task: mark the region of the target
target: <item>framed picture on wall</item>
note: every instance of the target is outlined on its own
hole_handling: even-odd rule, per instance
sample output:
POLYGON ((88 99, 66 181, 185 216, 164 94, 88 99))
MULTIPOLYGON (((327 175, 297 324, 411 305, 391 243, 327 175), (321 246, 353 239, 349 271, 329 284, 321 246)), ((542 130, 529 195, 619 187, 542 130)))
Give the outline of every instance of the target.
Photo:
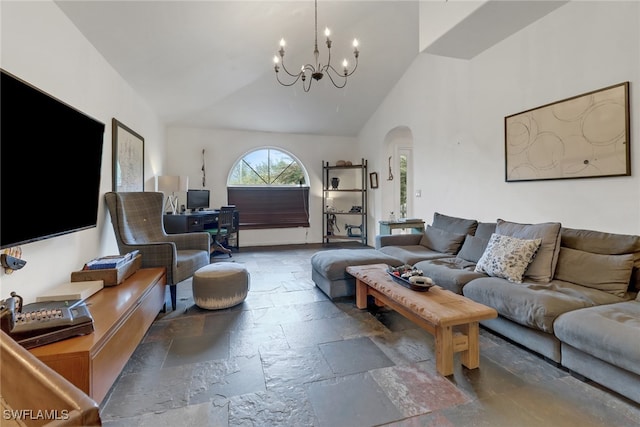
POLYGON ((505 117, 505 178, 506 182, 619 176, 630 175, 630 128, 629 105, 629 82, 624 82, 505 117))
POLYGON ((144 138, 114 118, 112 119, 112 136, 113 168, 112 172, 113 180, 113 191, 123 192, 136 191, 144 191, 144 138))
POLYGON ((374 189, 378 188, 378 174, 377 172, 373 172, 369 174, 370 182, 370 188, 374 189))

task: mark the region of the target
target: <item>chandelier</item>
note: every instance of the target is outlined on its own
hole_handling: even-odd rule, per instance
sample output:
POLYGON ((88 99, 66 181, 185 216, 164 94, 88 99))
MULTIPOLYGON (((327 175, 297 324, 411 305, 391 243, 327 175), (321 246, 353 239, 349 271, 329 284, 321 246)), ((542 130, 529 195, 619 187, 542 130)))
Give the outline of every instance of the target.
POLYGON ((328 51, 327 63, 324 65, 320 64, 319 60, 317 20, 317 0, 315 0, 315 44, 313 53, 315 60, 314 64, 309 64, 302 65, 300 71, 295 74, 288 71, 284 64, 285 46, 285 42, 282 38, 280 42, 279 57, 276 54, 273 59, 277 81, 284 86, 292 86, 301 80, 303 88, 305 92, 309 92, 313 80, 319 81, 326 74, 336 88, 344 88, 347 82, 347 78, 353 74, 357 68, 359 52, 357 39, 353 40, 355 63, 354 69, 349 72, 347 60, 345 58, 342 64, 343 69, 342 74, 335 69, 331 64, 331 49, 330 30, 325 28, 326 43, 328 51), (287 82, 281 81, 279 72, 280 68, 279 62, 282 68, 291 79, 287 82), (306 79, 309 74, 312 79, 306 79))

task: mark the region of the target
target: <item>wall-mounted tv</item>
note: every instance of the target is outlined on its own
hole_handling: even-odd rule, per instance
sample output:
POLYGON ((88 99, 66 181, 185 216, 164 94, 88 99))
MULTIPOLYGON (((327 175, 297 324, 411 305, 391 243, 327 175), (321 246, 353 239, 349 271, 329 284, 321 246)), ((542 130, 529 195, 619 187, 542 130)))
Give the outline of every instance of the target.
POLYGON ((0 248, 6 248, 95 227, 97 223, 104 133, 104 124, 60 101, 4 70, 1 70, 0 89, 0 248))
POLYGON ((187 192, 187 209, 194 211, 205 209, 208 209, 210 205, 210 194, 209 190, 201 190, 189 189, 187 192))

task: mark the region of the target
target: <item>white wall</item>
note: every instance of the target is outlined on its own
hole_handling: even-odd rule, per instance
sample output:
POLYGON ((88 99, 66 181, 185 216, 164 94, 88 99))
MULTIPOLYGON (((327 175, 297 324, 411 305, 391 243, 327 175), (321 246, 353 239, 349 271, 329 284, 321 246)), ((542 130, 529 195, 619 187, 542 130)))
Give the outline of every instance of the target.
MULTIPOLYGON (((422 189, 422 197, 415 200, 414 216, 425 218, 430 224, 434 211, 492 222, 499 218, 520 222, 560 221, 564 226, 640 235, 640 127, 637 122, 640 107, 640 43, 640 2, 571 2, 472 59, 468 61, 421 54, 365 126, 359 136, 360 150, 379 154, 369 156, 376 168, 384 171, 384 138, 390 130, 401 125, 407 125, 413 134, 415 179, 415 190, 422 189), (621 177, 506 183, 504 179, 504 116, 625 81, 630 81, 631 141, 631 177, 621 177)), ((374 212, 387 212, 379 198, 373 198, 374 212)), ((383 192, 385 181, 380 181, 383 192)))
MULTIPOLYGON (((145 188, 150 188, 151 177, 160 171, 164 160, 164 128, 152 111, 105 61, 52 1, 27 2, 1 1, 0 5, 1 23, 1 36, 0 67, 104 123, 105 127, 101 182, 101 194, 112 190, 111 119, 116 118, 145 138, 145 188)), ((33 302, 44 290, 69 281, 71 272, 82 268, 84 263, 95 256, 118 252, 108 213, 101 196, 97 228, 21 246, 27 265, 22 269, 6 275, 0 268, 0 298, 7 298, 12 290, 25 297, 25 303, 33 302)), ((46 177, 34 177, 41 183, 43 191, 60 192, 60 204, 56 206, 32 206, 42 212, 43 220, 53 221, 57 216, 73 210, 73 194, 68 194, 56 183, 47 183, 46 177)), ((25 175, 16 177, 19 183, 26 185, 34 178, 25 175)), ((21 208, 2 206, 2 209, 21 208)))
MULTIPOLYGON (((191 188, 201 188, 202 149, 205 149, 205 162, 207 183, 206 187, 211 191, 211 207, 216 208, 227 203, 226 183, 229 172, 236 162, 246 153, 256 148, 266 146, 278 148, 290 153, 300 161, 308 172, 310 181, 310 228, 299 228, 264 230, 240 230, 240 246, 258 246, 284 244, 318 243, 322 241, 322 192, 322 162, 327 161, 334 165, 337 160, 350 160, 355 164, 359 163, 362 156, 357 153, 357 142, 356 138, 239 131, 172 127, 167 129, 168 159, 167 173, 174 175, 189 175, 191 188)), ((184 205, 186 195, 182 192, 179 196, 179 203, 184 205)))

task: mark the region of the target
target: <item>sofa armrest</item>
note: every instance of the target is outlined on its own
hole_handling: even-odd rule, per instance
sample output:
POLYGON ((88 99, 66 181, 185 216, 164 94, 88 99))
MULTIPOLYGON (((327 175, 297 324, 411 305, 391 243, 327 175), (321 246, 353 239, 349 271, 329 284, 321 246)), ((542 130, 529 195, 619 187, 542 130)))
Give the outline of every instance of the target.
POLYGON ((377 235, 375 238, 375 248, 378 249, 385 246, 403 246, 418 245, 422 238, 422 234, 397 234, 393 235, 377 235))
POLYGON ((166 242, 174 242, 177 250, 203 250, 209 252, 210 247, 211 237, 208 232, 194 232, 192 233, 188 233, 168 234, 165 239, 166 242))

